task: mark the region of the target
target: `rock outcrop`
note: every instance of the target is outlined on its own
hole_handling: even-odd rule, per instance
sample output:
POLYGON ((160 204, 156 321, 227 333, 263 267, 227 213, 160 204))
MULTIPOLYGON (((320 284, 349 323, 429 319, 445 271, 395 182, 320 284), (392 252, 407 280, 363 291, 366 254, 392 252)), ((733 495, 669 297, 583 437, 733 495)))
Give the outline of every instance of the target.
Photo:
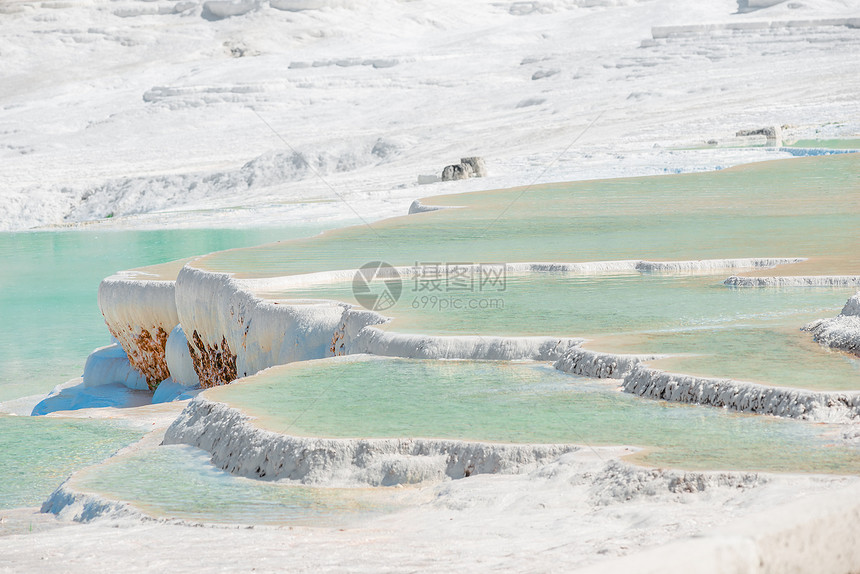
POLYGON ((265 430, 254 425, 246 415, 227 405, 198 397, 190 402, 166 432, 163 444, 189 444, 211 453, 213 464, 232 474, 257 479, 276 480, 285 479, 329 486, 388 486, 463 478, 480 474, 524 474, 565 454, 581 450, 580 446, 561 444, 507 444, 419 438, 367 439, 296 437, 265 430))
POLYGON ((860 291, 848 300, 839 315, 833 318, 817 320, 804 326, 803 330, 811 332, 814 340, 824 346, 860 356, 860 291))
POLYGON ((742 412, 771 415, 817 422, 842 423, 856 423, 860 418, 860 391, 819 391, 771 386, 733 380, 670 373, 637 364, 624 378, 622 391, 646 398, 659 399, 674 402, 707 405, 742 412))
POLYGON ((762 128, 746 130, 741 130, 736 133, 736 136, 740 137, 757 136, 765 136, 767 140, 765 145, 772 146, 782 145, 782 130, 780 126, 768 126, 762 128))
POLYGON ((467 179, 473 177, 486 177, 486 167, 483 158, 479 157, 467 157, 461 159, 459 164, 450 165, 444 168, 441 179, 443 181, 449 181, 467 179))

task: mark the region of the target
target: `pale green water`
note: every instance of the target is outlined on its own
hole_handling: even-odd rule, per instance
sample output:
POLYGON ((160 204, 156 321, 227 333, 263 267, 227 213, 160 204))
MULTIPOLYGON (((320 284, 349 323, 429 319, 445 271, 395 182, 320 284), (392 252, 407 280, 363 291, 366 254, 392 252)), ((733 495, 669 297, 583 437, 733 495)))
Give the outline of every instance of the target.
POLYGON ((139 439, 143 433, 125 428, 121 425, 104 421, 42 417, 17 417, 0 415, 0 509, 40 505, 54 489, 62 483, 72 472, 102 460, 120 448, 139 439))
MULTIPOLYGON (((637 274, 606 276, 580 276, 564 273, 531 273, 507 277, 505 289, 491 289, 481 292, 442 291, 437 293, 417 290, 411 280, 403 280, 403 291, 399 301, 381 313, 396 318, 390 329, 403 332, 454 334, 462 333, 512 335, 531 335, 552 334, 590 337, 607 334, 646 330, 720 326, 805 314, 813 318, 837 314, 856 288, 737 289, 721 284, 727 274, 706 276, 684 276, 637 274), (469 300, 500 299, 498 308, 470 305, 469 300), (435 297, 436 301, 424 301, 428 297, 435 297)), ((358 305, 351 282, 265 294, 270 297, 335 299, 358 305)), ((806 319, 791 317, 800 327, 806 319)))
POLYGON ((199 261, 199 266, 215 270, 265 276, 335 269, 354 269, 369 261, 382 260, 395 265, 413 265, 417 262, 587 261, 629 259, 669 260, 744 257, 811 257, 814 261, 798 266, 798 273, 860 274, 860 261, 854 252, 860 243, 860 155, 846 154, 837 156, 802 158, 744 166, 716 172, 548 185, 523 190, 517 189, 431 198, 425 203, 466 207, 414 215, 332 232, 323 237, 212 255, 199 261))
POLYGON ((151 515, 217 523, 268 524, 346 525, 351 519, 390 511, 395 508, 390 499, 383 500, 383 494, 369 489, 340 489, 304 487, 236 477, 212 466, 209 453, 184 445, 169 445, 146 450, 103 465, 87 469, 75 477, 74 488, 131 503, 151 515))
POLYGON ((651 363, 656 367, 673 372, 714 377, 722 377, 773 385, 824 390, 860 390, 860 357, 851 354, 830 350, 813 341, 809 333, 798 329, 810 316, 787 315, 789 316, 740 322, 728 325, 643 333, 631 336, 608 337, 591 343, 590 348, 666 354, 673 353, 688 353, 693 355, 665 359, 651 363))
POLYGON ((523 443, 624 444, 655 448, 641 458, 645 464, 699 469, 746 469, 799 472, 852 473, 860 472, 860 450, 834 444, 835 427, 769 417, 731 413, 718 409, 653 401, 620 393, 608 384, 565 374, 545 365, 451 361, 421 361, 379 358, 362 360, 331 359, 276 368, 242 382, 206 391, 206 396, 236 406, 259 419, 258 424, 275 431, 301 436, 358 437, 425 437, 523 443))
MULTIPOLYGON (((812 261, 790 268, 787 273, 859 273, 860 157, 846 155, 775 162, 706 174, 577 183, 438 198, 427 203, 468 207, 416 215, 332 232, 322 237, 212 255, 200 264, 213 269, 269 275, 356 267, 377 259, 400 265, 437 262, 566 261, 806 256, 812 261)), ((744 468, 825 472, 858 472, 858 451, 832 444, 830 427, 647 401, 617 393, 603 385, 535 367, 462 363, 378 363, 295 366, 302 374, 288 398, 278 402, 279 393, 249 399, 253 404, 278 405, 271 415, 289 423, 287 432, 341 436, 387 436, 391 433, 491 440, 627 444, 660 447, 645 457, 647 463, 692 468, 744 468)), ((633 350, 702 353, 678 366, 711 374, 749 378, 825 388, 850 388, 856 383, 856 363, 809 345, 795 330, 807 320, 835 314, 849 293, 839 290, 725 290, 715 280, 616 277, 611 284, 553 277, 548 283, 513 283, 503 296, 505 314, 436 316, 430 311, 400 316, 404 328, 451 332, 513 333, 588 335, 633 350), (782 342, 801 350, 791 353, 782 342)), ((0 330, 0 401, 35 393, 80 374, 88 352, 109 340, 96 304, 98 282, 113 272, 227 248, 307 235, 316 229, 192 230, 149 232, 99 232, 83 231, 0 234, 0 316, 7 328, 0 330)), ((154 459, 131 459, 127 466, 114 466, 105 484, 137 484, 129 493, 170 513, 186 508, 206 516, 243 516, 243 505, 265 515, 265 500, 297 520, 379 509, 333 495, 320 500, 299 491, 271 494, 230 486, 186 452, 164 450, 154 459), (182 501, 151 489, 188 467, 187 482, 212 496, 182 501), (213 500, 222 487, 240 502, 213 500)), ((1 417, 0 441, 7 440, 0 463, 6 505, 36 504, 70 472, 137 438, 108 427, 78 427, 51 419, 30 420, 1 417)))
POLYGON ((806 148, 812 148, 835 149, 843 150, 852 149, 860 149, 860 139, 811 139, 807 140, 798 140, 785 147, 806 148))
MULTIPOLYGON (((700 355, 671 363, 671 367, 686 372, 759 381, 771 384, 824 389, 860 389, 860 360, 844 353, 832 352, 813 342, 810 335, 799 328, 812 320, 836 315, 855 289, 806 288, 778 289, 734 289, 722 285, 722 276, 625 275, 586 277, 561 273, 536 273, 507 277, 504 290, 429 292, 417 290, 415 281, 405 280, 400 301, 382 313, 395 319, 386 329, 397 332, 432 334, 547 335, 598 338, 589 348, 616 352, 700 355), (481 301, 496 302, 482 307, 481 301)), ((272 297, 329 298, 356 304, 351 282, 267 295, 272 297)))
MULTIPOLYGON (((426 203, 463 207, 390 220, 373 225, 342 230, 314 239, 215 254, 196 262, 203 267, 262 275, 315 270, 356 268, 369 261, 382 260, 397 265, 531 261, 593 261, 627 259, 675 260, 741 257, 810 257, 810 261, 758 272, 762 274, 860 274, 860 259, 855 255, 860 238, 860 156, 850 154, 761 163, 719 172, 553 185, 433 198, 426 203)), ((719 284, 729 272, 709 277, 626 276, 591 278, 544 274, 507 278, 505 289, 422 291, 413 281, 405 281, 398 305, 383 312, 396 319, 388 328, 394 331, 447 334, 545 335, 601 337, 591 348, 624 352, 695 353, 702 356, 671 364, 702 374, 821 389, 860 389, 856 361, 842 354, 826 352, 797 330, 810 320, 836 315, 854 289, 728 289, 719 284), (608 334, 620 334, 613 343, 608 334)), ((355 303, 350 283, 297 291, 263 294, 268 297, 331 298, 355 303)))
MULTIPOLYGON (((318 233, 319 227, 306 226, 286 229, 134 231, 75 231, 0 233, 0 260, 4 263, 0 275, 0 401, 48 392, 56 385, 81 374, 88 354, 95 348, 109 343, 110 339, 97 305, 97 289, 101 280, 119 270, 159 263, 221 249, 318 233)), ((46 418, 10 417, 0 415, 0 508, 39 504, 73 471, 99 461, 116 450, 138 439, 141 435, 104 422, 46 418)))
POLYGON ((0 276, 0 317, 4 326, 0 331, 0 401, 48 391, 56 385, 81 374, 87 356, 93 349, 111 342, 97 304, 97 289, 102 279, 120 270, 159 263, 221 249, 313 234, 320 231, 319 227, 308 226, 288 229, 125 231, 69 231, 0 233, 0 261, 4 262, 0 276))

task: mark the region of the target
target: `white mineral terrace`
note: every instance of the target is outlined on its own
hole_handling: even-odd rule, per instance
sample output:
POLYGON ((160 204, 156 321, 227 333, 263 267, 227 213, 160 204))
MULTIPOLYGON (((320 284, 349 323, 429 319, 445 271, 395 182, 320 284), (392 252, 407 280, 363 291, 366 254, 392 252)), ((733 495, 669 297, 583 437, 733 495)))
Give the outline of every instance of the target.
MULTIPOLYGON (((329 439, 294 437, 259 429, 246 415, 223 404, 199 398, 191 401, 169 427, 158 429, 114 458, 154 446, 161 436, 164 444, 189 444, 208 451, 214 464, 239 476, 296 483, 364 487, 370 485, 415 485, 404 496, 421 505, 343 529, 290 527, 291 555, 282 560, 307 562, 306 551, 319 552, 336 560, 356 543, 374 556, 383 556, 389 531, 419 556, 437 556, 439 543, 449 552, 468 552, 474 543, 481 547, 500 536, 511 550, 509 535, 524 528, 542 530, 549 516, 553 527, 586 537, 602 532, 599 547, 588 541, 564 549, 555 562, 568 564, 567 570, 584 574, 634 572, 662 573, 713 572, 732 573, 805 571, 848 572, 860 559, 854 537, 860 522, 860 485, 857 478, 779 475, 750 472, 697 472, 643 468, 617 460, 632 450, 626 447, 587 447, 572 445, 510 445, 424 439, 329 439), (467 516, 475 536, 458 536, 450 521, 467 516), (335 535, 332 547, 320 547, 309 540, 335 535), (579 568, 602 557, 625 554, 631 554, 579 568), (515 527, 505 516, 516 512, 515 527), (670 532, 674 542, 663 543, 670 532)), ((184 545, 206 550, 206 539, 242 546, 245 529, 211 527, 188 520, 152 516, 137 505, 83 489, 76 473, 43 503, 41 510, 74 522, 104 524, 99 543, 122 549, 124 540, 114 540, 114 532, 133 531, 136 543, 150 543, 147 524, 162 536, 172 527, 184 545)), ((258 549, 281 539, 284 530, 256 526, 253 530, 258 549)), ((49 553, 58 539, 49 531, 35 538, 49 553)), ((171 540, 158 540, 162 552, 174 552, 171 540)), ((515 560, 517 570, 528 565, 515 560)))
MULTIPOLYGON (((99 303, 109 327, 134 366, 145 375, 151 388, 166 380, 161 396, 166 401, 201 384, 206 387, 249 376, 271 366, 337 355, 365 353, 393 357, 431 359, 524 360, 555 361, 559 370, 589 377, 621 379, 623 391, 649 398, 722 407, 740 411, 819 421, 853 421, 860 417, 860 393, 808 391, 730 380, 665 373, 640 364, 659 356, 617 355, 579 348, 584 339, 552 336, 533 337, 413 335, 377 328, 391 320, 376 312, 360 309, 338 301, 326 300, 275 303, 255 293, 339 282, 351 279, 357 270, 321 272, 260 279, 237 279, 226 273, 213 272, 194 267, 193 261, 182 268, 175 282, 135 278, 126 273, 104 279, 99 290, 99 303)), ((693 274, 737 270, 753 270, 800 262, 802 258, 750 258, 663 262, 635 260, 568 263, 507 263, 510 274, 563 272, 572 274, 639 273, 693 274)), ((807 328, 824 345, 856 352, 859 330, 856 295, 837 318, 823 320, 807 328)), ((777 285, 845 285, 846 277, 731 278, 725 284, 770 286, 777 285)), ((141 381, 115 366, 105 374, 104 384, 118 383, 141 389, 141 381)), ((408 278, 415 270, 409 266, 390 270, 408 278)), ((87 386, 95 386, 92 368, 84 375, 87 386)))
MULTIPOLYGON (((860 0, 0 0, 0 315, 6 326, 0 347, 0 571, 86 574, 170 572, 570 572, 582 574, 858 574, 860 568, 860 309, 860 154, 860 0), (355 306, 354 267, 376 259, 404 265, 423 260, 509 262, 504 312, 434 313, 414 307, 404 290, 395 308, 377 312, 355 306), (99 280, 98 305, 112 336, 109 340, 92 301, 99 280)), ((401 279, 417 279, 413 267, 396 268, 401 279)))
POLYGON ((163 444, 188 444, 210 452, 215 465, 236 475, 271 480, 288 479, 304 483, 344 486, 387 486, 462 478, 480 474, 517 474, 532 471, 566 453, 577 451, 585 447, 574 445, 530 445, 483 443, 433 439, 337 439, 289 436, 260 429, 254 426, 242 412, 223 404, 198 398, 192 401, 168 429, 163 444))
POLYGON ((860 292, 849 299, 838 316, 813 322, 805 326, 804 329, 811 332, 816 341, 825 346, 852 353, 860 354, 860 292))

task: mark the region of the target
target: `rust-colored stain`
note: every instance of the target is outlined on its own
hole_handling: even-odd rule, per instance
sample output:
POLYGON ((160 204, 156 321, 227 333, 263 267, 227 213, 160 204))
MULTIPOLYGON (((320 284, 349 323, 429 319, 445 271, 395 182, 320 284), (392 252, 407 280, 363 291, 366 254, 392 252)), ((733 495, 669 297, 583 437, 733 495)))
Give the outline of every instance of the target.
POLYGON ((159 383, 170 376, 166 360, 166 345, 169 334, 160 326, 149 329, 143 328, 138 332, 129 324, 126 329, 118 330, 107 323, 108 328, 112 335, 118 340, 128 356, 129 363, 137 370, 143 374, 146 379, 148 388, 153 391, 158 387, 159 383))
POLYGON ((188 346, 195 370, 200 381, 201 387, 208 388, 229 383, 237 378, 236 354, 232 353, 224 336, 220 344, 208 345, 204 343, 196 330, 192 334, 192 340, 188 342, 188 346))
POLYGON ((334 331, 329 351, 331 352, 333 356, 341 356, 346 354, 345 347, 345 339, 346 323, 344 322, 340 327, 340 328, 334 331))

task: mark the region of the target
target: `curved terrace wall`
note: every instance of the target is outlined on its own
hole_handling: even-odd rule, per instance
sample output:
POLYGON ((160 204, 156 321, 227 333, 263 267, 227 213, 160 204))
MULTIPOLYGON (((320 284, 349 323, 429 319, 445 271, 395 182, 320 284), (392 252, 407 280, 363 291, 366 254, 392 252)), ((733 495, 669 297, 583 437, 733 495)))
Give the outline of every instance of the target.
POLYGON ((472 476, 478 474, 515 474, 534 469, 537 464, 551 461, 566 453, 582 448, 574 445, 528 445, 483 443, 436 439, 338 439, 293 437, 260 429, 249 422, 249 417, 226 405, 198 397, 191 401, 166 432, 163 444, 186 444, 198 447, 212 454, 212 463, 236 475, 271 480, 288 479, 310 484, 333 484, 383 486, 472 476))
MULTIPOLYGON (((377 328, 389 319, 375 312, 362 310, 340 302, 324 300, 291 302, 265 299, 255 292, 349 279, 355 271, 346 270, 262 279, 237 279, 226 273, 214 272, 187 265, 179 273, 176 282, 143 280, 119 275, 106 279, 99 288, 99 302, 109 327, 126 352, 132 365, 144 374, 151 389, 170 376, 165 350, 168 334, 180 323, 193 367, 203 388, 226 383, 275 365, 338 355, 362 353, 409 358, 439 359, 504 360, 528 359, 556 361, 556 369, 590 377, 623 379, 623 390, 644 397, 732 408, 741 411, 823 421, 860 421, 860 393, 815 392, 721 379, 677 375, 652 369, 640 363, 656 356, 617 355, 581 349, 582 339, 550 337, 437 336, 403 334, 377 328)), ((563 272, 593 274, 610 272, 681 273, 710 272, 720 269, 762 268, 801 260, 772 258, 658 262, 636 260, 574 263, 510 263, 509 272, 563 272)), ((855 321, 854 305, 850 300, 842 320, 855 321)), ((809 285, 809 278, 795 278, 798 285, 809 285)), ((831 286, 833 278, 814 282, 831 286)), ((770 286, 768 280, 756 284, 770 286)))
POLYGON ((130 364, 145 376, 148 387, 153 390, 164 380, 170 376, 165 351, 169 334, 179 320, 176 304, 174 281, 149 281, 123 275, 114 275, 102 281, 98 291, 98 304, 110 332, 126 352, 130 364))

